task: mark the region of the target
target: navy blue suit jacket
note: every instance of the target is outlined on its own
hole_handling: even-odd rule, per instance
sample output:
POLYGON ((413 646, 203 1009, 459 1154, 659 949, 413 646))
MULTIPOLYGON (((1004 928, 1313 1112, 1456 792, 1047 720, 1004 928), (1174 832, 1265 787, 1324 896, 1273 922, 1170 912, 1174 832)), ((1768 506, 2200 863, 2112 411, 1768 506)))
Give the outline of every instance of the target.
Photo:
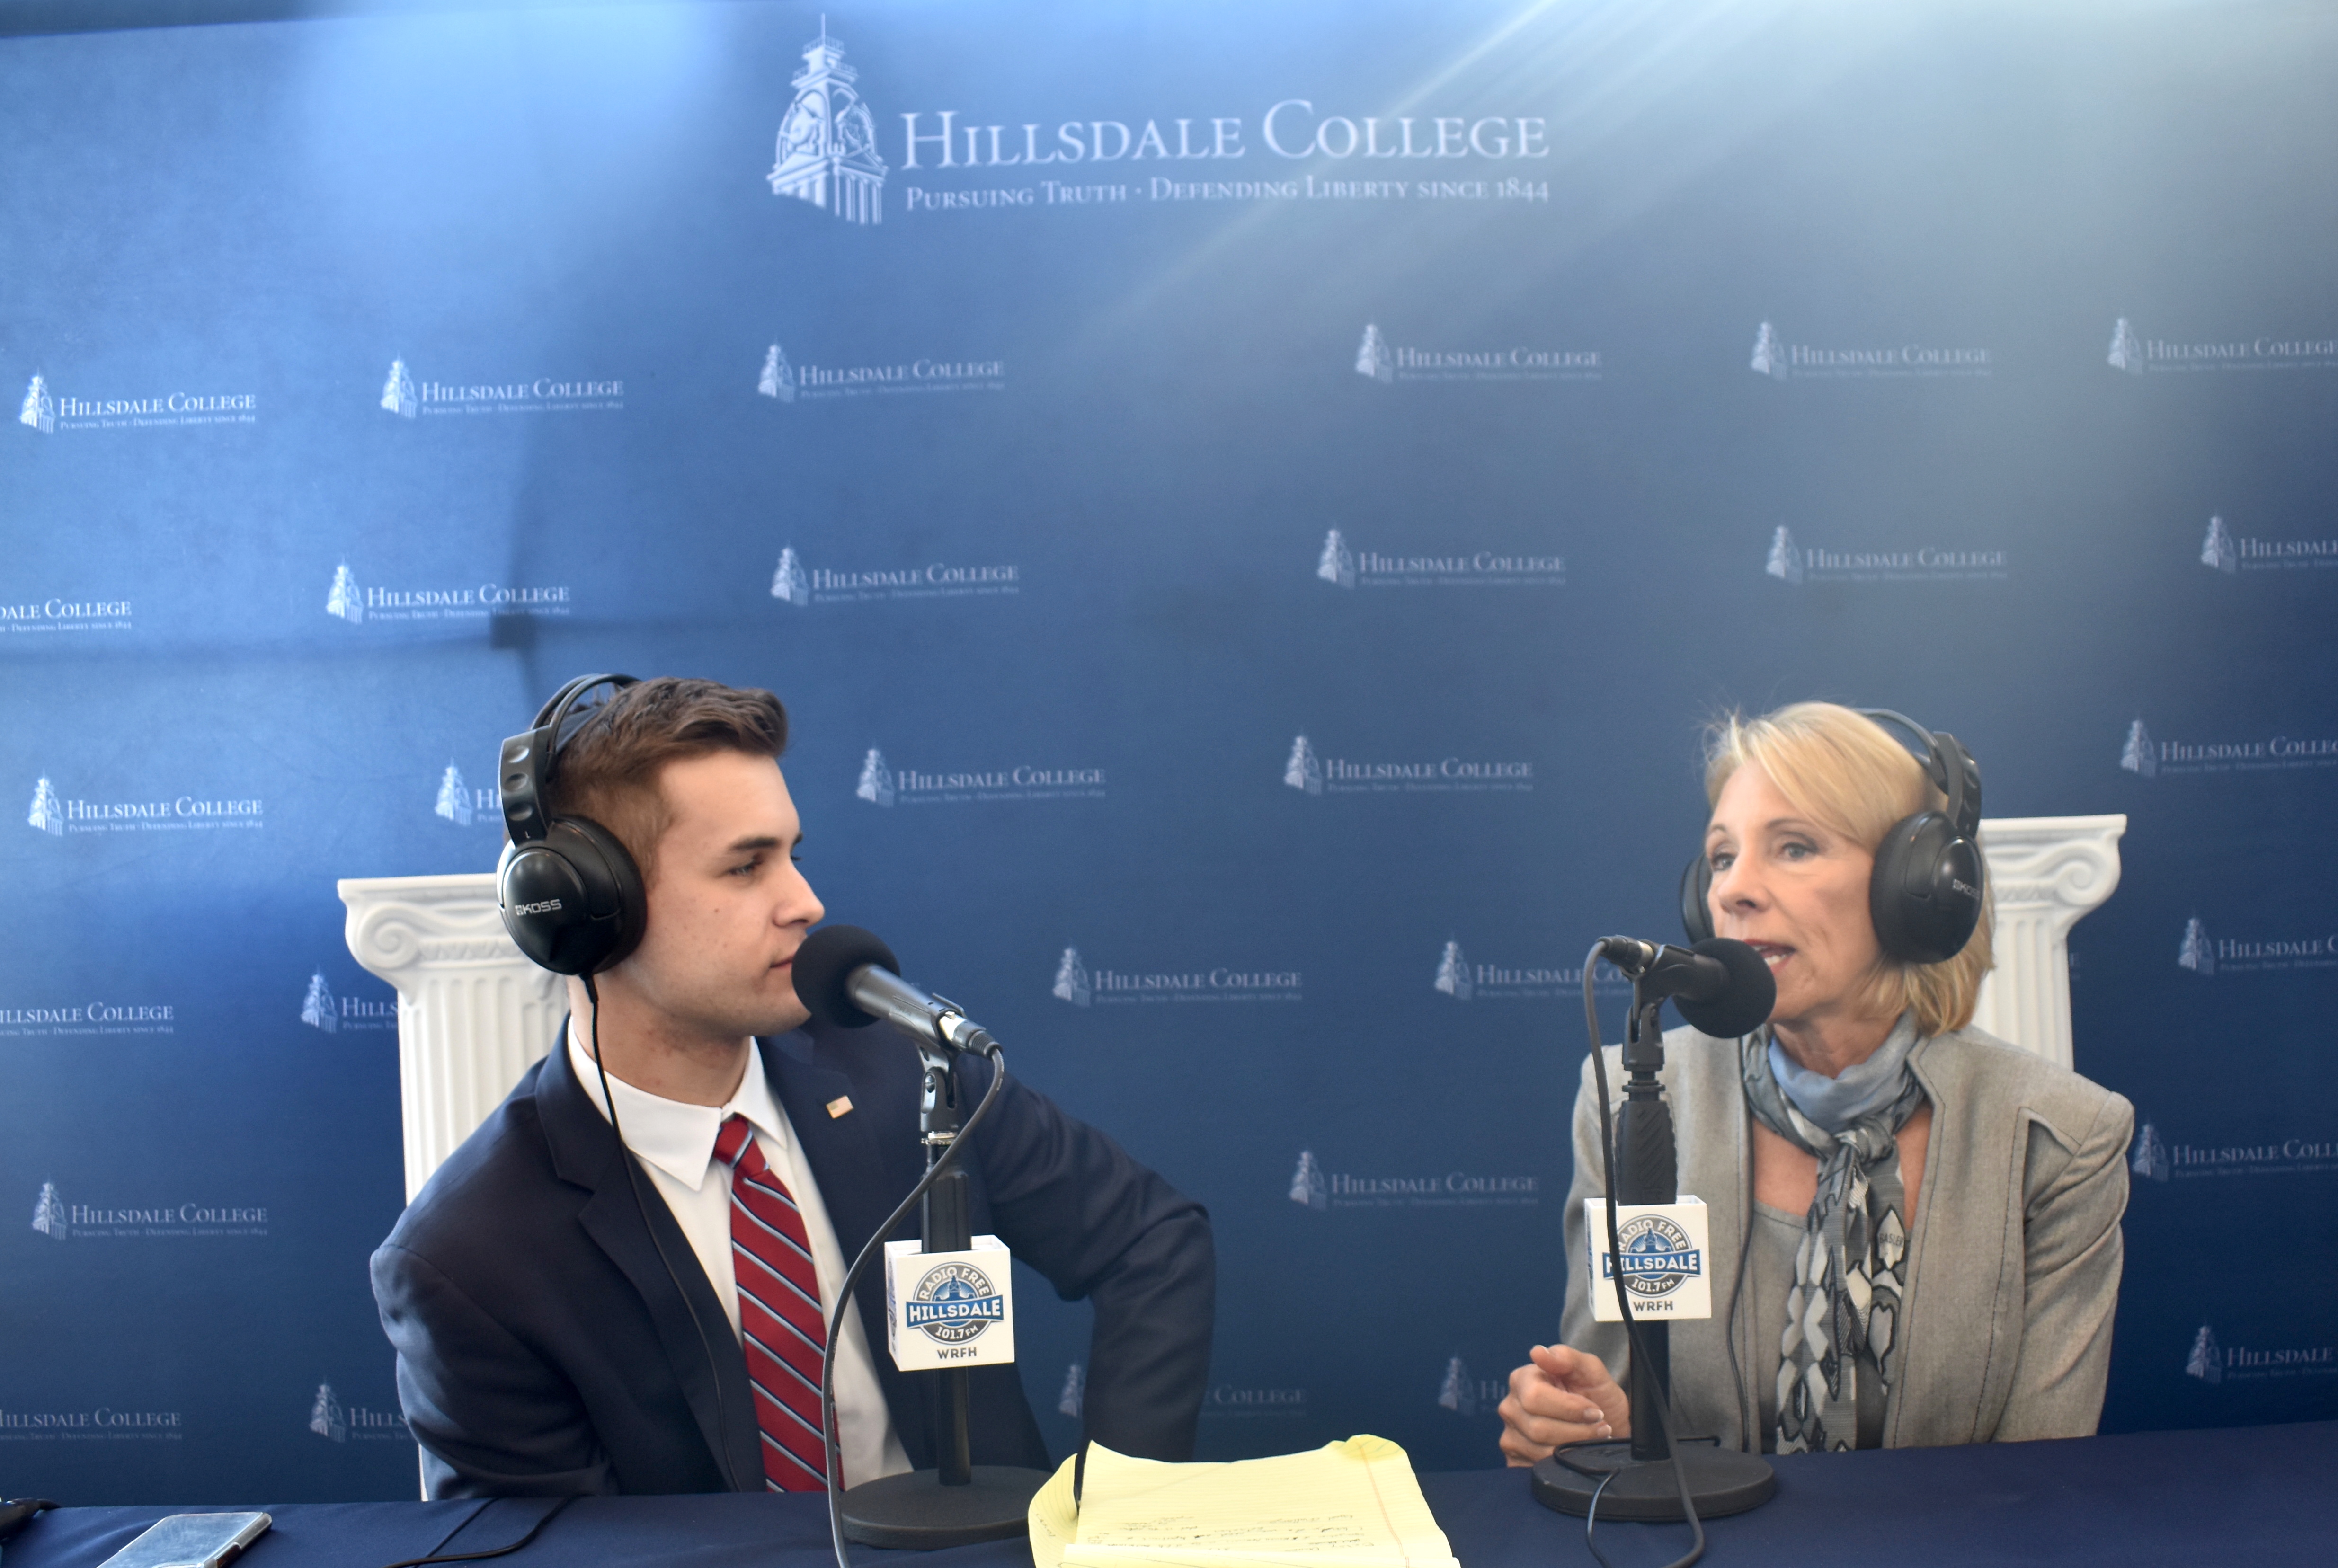
MULTIPOLYGON (((742 1490, 763 1489, 759 1441, 743 1357, 712 1285, 645 1171, 639 1203, 609 1125, 578 1082, 564 1046, 532 1066, 503 1103, 433 1175, 370 1260, 373 1287, 432 1497, 728 1490, 721 1452, 742 1490), (660 1261, 653 1226, 675 1272, 660 1261)), ((1084 1411, 1086 1434, 1119 1451, 1174 1461, 1190 1457, 1207 1372, 1215 1285, 1207 1213, 1099 1133, 1009 1077, 967 1153, 975 1233, 994 1233, 1067 1298, 1088 1298, 1095 1309, 1084 1411)), ((916 1051, 881 1030, 834 1032, 818 1027, 757 1043, 762 1067, 790 1120, 848 1262, 922 1174, 916 1051), (841 1095, 854 1107, 839 1118, 825 1108, 841 1095)), ((1049 1458, 1013 1366, 971 1368, 970 1431, 974 1462, 1046 1467, 1049 1458)), ((881 1271, 873 1266, 855 1298, 897 1432, 914 1466, 937 1464, 935 1379, 899 1374, 885 1351, 881 1271)), ((960 1068, 967 1091, 978 1099, 989 1068, 976 1061, 960 1068)))

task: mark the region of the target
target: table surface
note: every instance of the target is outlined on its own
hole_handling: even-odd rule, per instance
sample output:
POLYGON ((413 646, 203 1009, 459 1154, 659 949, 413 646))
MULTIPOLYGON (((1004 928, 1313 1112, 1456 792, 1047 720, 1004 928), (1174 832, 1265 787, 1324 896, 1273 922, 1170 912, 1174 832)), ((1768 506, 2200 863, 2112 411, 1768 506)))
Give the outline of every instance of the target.
MULTIPOLYGON (((1793 1568, 1886 1568, 1974 1563, 2102 1564, 2124 1568, 2251 1560, 2274 1564, 2325 1561, 2338 1541, 2338 1421, 2213 1431, 2138 1434, 2056 1442, 1780 1457, 1778 1496, 1754 1513, 1709 1523, 1706 1564, 1793 1563, 1793 1568)), ((374 1568, 435 1552, 485 1551, 518 1538, 548 1505, 543 1500, 69 1508, 41 1515, 5 1548, 5 1568, 93 1568, 163 1514, 261 1506, 275 1524, 244 1558, 250 1568, 374 1568)), ((824 1508, 810 1495, 716 1495, 579 1499, 507 1563, 517 1568, 820 1568, 830 1562, 824 1508)), ((1580 1524, 1532 1503, 1522 1471, 1426 1474, 1421 1485, 1464 1568, 1547 1568, 1550 1563, 1590 1563, 1580 1524)), ((915 1555, 855 1547, 854 1562, 905 1568, 1028 1568, 1027 1547, 1019 1540, 915 1555)), ((1599 1544, 1616 1568, 1655 1568, 1686 1551, 1683 1525, 1603 1525, 1599 1544)))

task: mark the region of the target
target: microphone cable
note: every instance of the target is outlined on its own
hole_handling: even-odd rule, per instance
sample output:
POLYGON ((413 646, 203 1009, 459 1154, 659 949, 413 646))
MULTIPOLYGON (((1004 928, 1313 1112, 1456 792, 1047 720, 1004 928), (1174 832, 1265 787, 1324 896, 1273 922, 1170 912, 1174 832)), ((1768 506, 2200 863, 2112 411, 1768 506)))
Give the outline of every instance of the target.
POLYGON ((1005 1079, 1003 1052, 986 1034, 979 1052, 992 1066, 991 1080, 972 1114, 900 1203, 870 1236, 846 1273, 830 1322, 823 1352, 821 1382, 822 1427, 828 1474, 827 1500, 832 1548, 838 1568, 853 1568, 843 1533, 840 1490, 840 1453, 833 1383, 833 1365, 838 1337, 856 1286, 885 1241, 913 1210, 940 1177, 951 1171, 995 1100, 1005 1079))
MULTIPOLYGON (((1614 1161, 1615 1141, 1604 1053, 1593 982, 1594 968, 1604 952, 1604 943, 1594 943, 1583 966, 1583 995, 1597 1094, 1605 1214, 1611 1254, 1617 1261, 1615 1294, 1626 1333, 1635 1374, 1655 1377, 1624 1288, 1614 1161)), ((1694 1534, 1690 1551, 1665 1568, 1690 1568, 1701 1559, 1706 1548, 1706 1535, 1695 1508, 1674 1428, 1669 1388, 1659 1384, 1649 1405, 1667 1450, 1685 1517, 1694 1534)), ((1627 1457, 1625 1464, 1606 1474, 1594 1492, 1585 1523, 1585 1545, 1602 1568, 1612 1568, 1595 1540, 1597 1504, 1609 1481, 1636 1462, 1627 1457)), ((1562 1449, 1612 1444, 1615 1438, 1563 1446, 1562 1449)), ((1599 1281, 1588 1281, 1596 1298, 1599 1281)))

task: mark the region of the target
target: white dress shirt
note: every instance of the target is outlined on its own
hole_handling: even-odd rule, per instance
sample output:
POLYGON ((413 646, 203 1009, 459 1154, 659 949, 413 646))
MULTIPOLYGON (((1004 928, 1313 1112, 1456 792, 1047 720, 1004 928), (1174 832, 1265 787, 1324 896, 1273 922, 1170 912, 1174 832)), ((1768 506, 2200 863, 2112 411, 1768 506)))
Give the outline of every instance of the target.
MULTIPOLYGON (((824 1318, 832 1313, 847 1266, 810 1170, 801 1157, 786 1114, 773 1096, 758 1053, 730 1102, 718 1108, 676 1102, 649 1093, 610 1073, 608 1079, 624 1142, 641 1161, 696 1255, 737 1336, 741 1331, 731 1237, 731 1170, 714 1160, 714 1146, 721 1125, 734 1112, 748 1119, 765 1162, 794 1198, 810 1240, 824 1318)), ((843 1485, 853 1485, 912 1469, 890 1418, 857 1309, 847 1314, 834 1356, 834 1379, 843 1485)), ((572 1022, 568 1043, 571 1065, 594 1106, 608 1114, 593 1056, 572 1022)), ((882 1289, 881 1277, 873 1273, 861 1288, 882 1289)))

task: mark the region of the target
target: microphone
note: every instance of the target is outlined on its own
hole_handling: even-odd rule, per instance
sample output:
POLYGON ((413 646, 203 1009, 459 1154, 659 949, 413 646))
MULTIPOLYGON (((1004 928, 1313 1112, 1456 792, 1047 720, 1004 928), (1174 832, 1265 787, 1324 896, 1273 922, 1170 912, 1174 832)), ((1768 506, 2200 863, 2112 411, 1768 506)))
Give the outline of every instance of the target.
POLYGON ((798 949, 792 967, 793 985, 799 998, 817 1019, 840 1028, 861 1028, 881 1019, 916 1038, 987 1056, 997 1054, 997 1043, 947 999, 935 997, 899 975, 899 959, 876 935, 858 926, 833 924, 813 932, 798 949))
POLYGON ((1767 1020, 1775 1004, 1776 983, 1765 962, 1750 945, 1719 936, 1698 942, 1690 950, 1616 936, 1600 942, 1601 956, 1638 983, 1645 995, 1672 997, 1683 1019, 1706 1035, 1727 1039, 1747 1034, 1767 1020))

